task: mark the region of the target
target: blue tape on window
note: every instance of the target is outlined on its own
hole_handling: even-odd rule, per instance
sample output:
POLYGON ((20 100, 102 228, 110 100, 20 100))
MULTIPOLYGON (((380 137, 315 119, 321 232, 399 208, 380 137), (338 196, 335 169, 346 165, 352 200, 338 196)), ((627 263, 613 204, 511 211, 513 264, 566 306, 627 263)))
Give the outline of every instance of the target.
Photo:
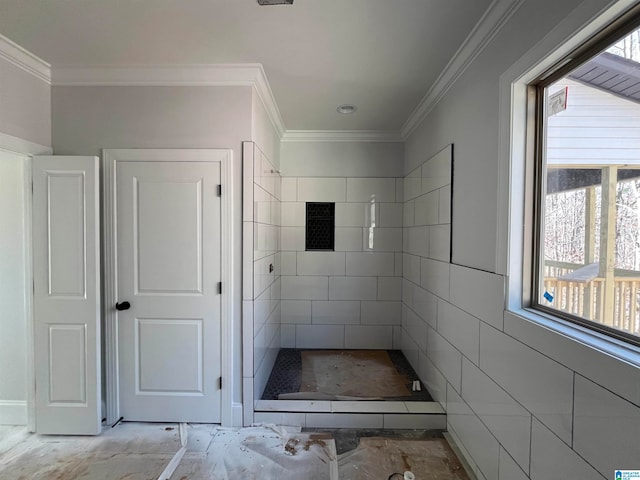
POLYGON ((554 297, 548 292, 545 292, 543 295, 543 296, 547 301, 552 302, 553 302, 554 297))

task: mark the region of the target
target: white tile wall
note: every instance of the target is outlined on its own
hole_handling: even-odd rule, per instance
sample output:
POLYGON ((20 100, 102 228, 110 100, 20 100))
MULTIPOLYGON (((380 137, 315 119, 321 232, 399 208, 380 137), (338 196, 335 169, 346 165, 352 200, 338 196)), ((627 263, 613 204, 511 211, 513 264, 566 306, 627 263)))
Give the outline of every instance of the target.
POLYGON ((614 478, 612 469, 605 478, 600 474, 546 427, 534 417, 532 423, 531 448, 531 459, 530 476, 531 480, 565 479, 570 480, 600 480, 614 478))
POLYGON ((396 197, 395 190, 396 186, 396 182, 394 178, 347 178, 347 202, 371 202, 372 200, 376 202, 396 202, 396 197))
POLYGON ((282 286, 282 300, 325 300, 329 298, 329 281, 328 277, 316 276, 281 276, 282 286))
POLYGON ((638 469, 640 461, 640 408, 621 398, 577 374, 575 384, 574 427, 573 433, 574 437, 573 448, 579 454, 603 475, 608 478, 615 469, 638 469), (636 459, 635 465, 630 465, 630 459, 636 459))
POLYGON ((528 472, 529 463, 531 425, 531 414, 519 404, 478 368, 465 358, 463 358, 462 373, 462 396, 470 407, 508 452, 517 462, 522 469, 528 472))
POLYGON ((361 310, 359 301, 313 301, 311 309, 312 324, 338 324, 342 325, 353 324, 359 324, 360 320, 361 310))
POLYGON ((329 277, 329 299, 334 300, 376 300, 377 296, 377 277, 329 277))
MULTIPOLYGON (((359 339, 348 340, 359 348, 374 348, 383 343, 379 334, 384 326, 385 336, 384 343, 392 347, 400 342, 400 304, 402 288, 402 242, 403 230, 402 179, 391 178, 285 177, 282 183, 281 226, 282 297, 283 301, 282 325, 287 327, 280 336, 290 346, 293 337, 295 347, 306 334, 314 331, 301 326, 310 322, 318 326, 344 327, 339 335, 336 329, 323 329, 320 337, 313 341, 317 348, 334 348, 338 344, 345 345, 345 326, 366 327, 359 339), (306 201, 327 201, 336 203, 335 252, 305 252, 305 205, 306 201), (373 303, 361 304, 367 302, 384 302, 376 309, 373 303), (312 303, 293 303, 297 301, 312 303)), ((416 270, 418 281, 420 270, 418 259, 416 270)))
POLYGON ((304 202, 346 202, 346 179, 342 178, 315 178, 301 177, 297 179, 298 184, 297 195, 297 200, 304 202))
POLYGON ((415 225, 435 225, 439 223, 439 191, 434 191, 419 197, 415 199, 415 225))
POLYGON ((316 275, 333 276, 345 275, 345 253, 341 252, 297 252, 297 274, 303 276, 316 275))
POLYGON ((433 259, 448 262, 450 261, 450 225, 435 225, 429 227, 429 257, 433 259))
POLYGON ((499 476, 499 480, 526 480, 529 478, 522 470, 518 465, 509 455, 504 448, 501 448, 500 453, 499 476))
POLYGON ((345 325, 296 325, 296 348, 321 348, 336 349, 345 348, 344 335, 345 325))
POLYGON ((480 321, 474 317, 459 309, 444 300, 440 299, 438 301, 437 326, 437 331, 465 356, 477 365, 479 362, 479 337, 480 321))
POLYGON ((344 347, 350 349, 393 349, 393 332, 391 326, 345 325, 345 342, 344 347))
POLYGON ((473 312, 474 316, 499 329, 503 328, 504 294, 504 280, 503 276, 452 264, 450 282, 451 286, 450 299, 451 303, 468 312, 473 312))
MULTIPOLYGON (((281 243, 281 194, 280 175, 271 172, 277 170, 254 143, 244 143, 243 148, 243 313, 243 385, 244 421, 246 425, 253 422, 253 400, 261 395, 280 347, 283 334, 281 330, 281 277, 282 259, 279 251, 281 243)), ((295 241, 287 237, 291 243, 295 241)))
POLYGON ((448 262, 442 262, 426 258, 421 258, 420 273, 420 284, 422 287, 443 299, 449 299, 450 265, 448 262))
POLYGON ((516 400, 531 412, 566 443, 571 444, 573 397, 573 372, 554 361, 482 322, 480 329, 480 368, 511 395, 516 400))
MULTIPOLYGON (((465 449, 471 454, 476 464, 487 479, 498 479, 499 452, 500 447, 498 442, 491 433, 453 388, 449 384, 447 392, 447 422, 449 429, 454 431, 463 441, 465 449)), ((549 476, 548 479, 555 478, 564 478, 549 476)))
POLYGON ((456 391, 460 392, 461 386, 462 354, 443 337, 434 330, 427 326, 427 354, 434 364, 443 375, 449 384, 454 387, 456 391))

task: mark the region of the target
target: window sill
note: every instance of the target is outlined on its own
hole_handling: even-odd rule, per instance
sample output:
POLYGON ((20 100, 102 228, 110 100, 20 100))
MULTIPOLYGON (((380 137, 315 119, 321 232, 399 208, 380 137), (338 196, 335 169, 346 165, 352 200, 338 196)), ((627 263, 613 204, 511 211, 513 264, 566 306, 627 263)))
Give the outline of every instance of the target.
MULTIPOLYGON (((545 329, 560 335, 597 351, 631 365, 640 368, 640 348, 622 341, 546 313, 530 308, 522 308, 520 309, 510 309, 505 311, 505 317, 511 316, 531 322, 545 329)), ((521 341, 527 343, 525 338, 517 338, 521 341)), ((505 323, 505 331, 508 330, 505 323)))

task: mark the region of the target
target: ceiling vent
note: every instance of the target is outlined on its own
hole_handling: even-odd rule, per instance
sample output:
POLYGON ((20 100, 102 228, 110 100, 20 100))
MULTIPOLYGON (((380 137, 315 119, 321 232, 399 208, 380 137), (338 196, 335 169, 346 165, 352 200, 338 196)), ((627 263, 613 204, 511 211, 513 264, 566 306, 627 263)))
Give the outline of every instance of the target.
POLYGON ((256 0, 259 4, 264 6, 269 5, 292 5, 294 0, 256 0))

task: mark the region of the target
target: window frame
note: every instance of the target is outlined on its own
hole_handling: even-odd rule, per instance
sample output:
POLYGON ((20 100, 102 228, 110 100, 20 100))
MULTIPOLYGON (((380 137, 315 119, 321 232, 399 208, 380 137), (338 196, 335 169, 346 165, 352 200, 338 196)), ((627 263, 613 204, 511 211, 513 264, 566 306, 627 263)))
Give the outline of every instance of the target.
POLYGON ((546 166, 545 162, 547 131, 546 89, 578 67, 599 54, 618 40, 640 28, 640 5, 610 23, 589 38, 584 44, 565 55, 550 68, 527 84, 527 151, 525 155, 525 166, 529 180, 525 198, 529 200, 530 210, 524 215, 532 219, 532 225, 530 239, 525 237, 524 242, 531 242, 530 248, 525 248, 525 252, 530 252, 530 259, 525 259, 525 264, 529 268, 523 268, 523 306, 546 316, 567 321, 635 347, 640 346, 640 337, 545 305, 539 302, 541 284, 540 277, 543 273, 544 259, 542 253, 544 218, 543 201, 546 190, 546 166))

